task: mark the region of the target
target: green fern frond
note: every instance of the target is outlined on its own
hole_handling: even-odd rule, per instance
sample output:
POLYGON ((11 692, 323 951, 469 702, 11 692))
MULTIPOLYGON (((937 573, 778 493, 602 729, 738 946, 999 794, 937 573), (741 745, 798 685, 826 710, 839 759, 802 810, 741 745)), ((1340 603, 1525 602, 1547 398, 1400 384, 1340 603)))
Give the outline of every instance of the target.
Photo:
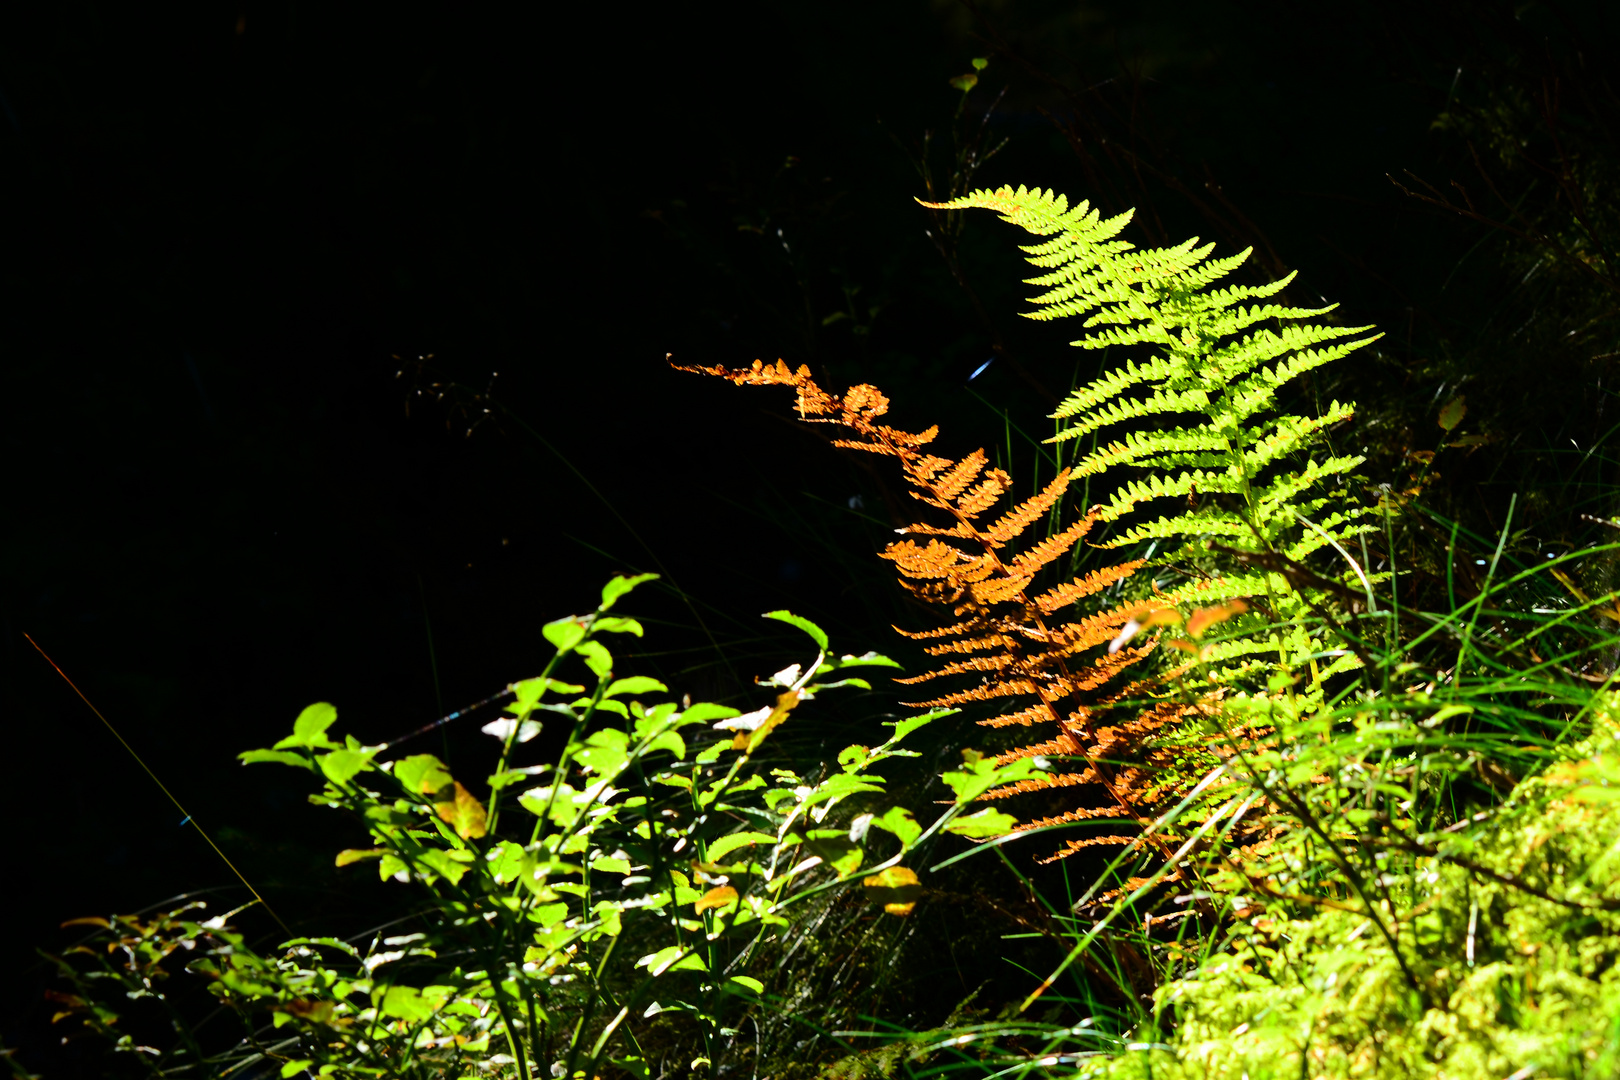
POLYGON ((1144 363, 1127 361, 1123 368, 1105 374, 1084 388, 1072 392, 1051 416, 1057 420, 1077 415, 1101 403, 1112 399, 1129 387, 1140 383, 1166 379, 1176 368, 1168 358, 1154 356, 1144 363))
POLYGON ((1253 286, 1226 281, 1251 252, 1213 258, 1214 246, 1194 238, 1170 247, 1141 249, 1118 237, 1131 214, 1105 219, 1084 200, 1074 205, 1049 190, 1004 187, 933 205, 940 209, 986 208, 1044 240, 1022 249, 1039 274, 1025 281, 1038 289, 1025 316, 1040 321, 1078 317, 1087 332, 1072 344, 1084 349, 1126 349, 1125 362, 1073 391, 1052 415, 1063 424, 1052 443, 1124 428, 1073 464, 1072 476, 1095 478, 1123 466, 1144 471, 1119 483, 1097 511, 1099 521, 1128 521, 1101 546, 1122 547, 1150 540, 1172 542, 1168 558, 1203 566, 1196 581, 1164 598, 1206 604, 1243 597, 1267 596, 1269 617, 1287 625, 1280 631, 1252 612, 1233 625, 1234 638, 1205 654, 1220 679, 1240 678, 1248 659, 1271 651, 1286 665, 1323 651, 1323 643, 1303 629, 1312 598, 1299 596, 1282 574, 1217 567, 1208 544, 1299 560, 1361 532, 1364 509, 1347 503, 1346 482, 1364 458, 1331 450, 1327 432, 1353 417, 1354 405, 1335 401, 1311 418, 1277 412, 1278 394, 1291 382, 1378 339, 1370 326, 1341 326, 1322 321, 1335 307, 1304 308, 1275 301, 1295 276, 1253 286), (1147 521, 1133 517, 1145 506, 1173 499, 1182 505, 1147 521), (1317 519, 1321 532, 1305 528, 1301 515, 1317 519))

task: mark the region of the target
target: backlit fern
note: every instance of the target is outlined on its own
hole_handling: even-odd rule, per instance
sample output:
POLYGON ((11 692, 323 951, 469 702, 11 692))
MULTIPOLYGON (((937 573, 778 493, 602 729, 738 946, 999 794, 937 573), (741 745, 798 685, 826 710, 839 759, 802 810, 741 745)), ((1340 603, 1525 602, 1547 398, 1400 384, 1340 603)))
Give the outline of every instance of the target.
POLYGON ((1083 318, 1087 333, 1073 344, 1087 349, 1126 348, 1140 352, 1069 395, 1053 416, 1065 423, 1054 443, 1091 436, 1093 447, 1073 465, 1073 477, 1093 477, 1124 466, 1146 471, 1120 482, 1096 516, 1103 523, 1130 518, 1102 547, 1125 547, 1148 541, 1173 543, 1165 560, 1193 573, 1168 599, 1210 603, 1238 597, 1263 598, 1269 607, 1249 617, 1248 627, 1265 632, 1232 637, 1206 653, 1222 682, 1248 669, 1243 659, 1273 652, 1286 667, 1330 648, 1304 629, 1308 607, 1288 573, 1319 550, 1355 535, 1363 508, 1354 504, 1347 481, 1362 457, 1333 453, 1326 432, 1352 416, 1353 405, 1334 402, 1311 418, 1275 412, 1278 390, 1292 380, 1373 341, 1366 328, 1311 322, 1334 308, 1303 309, 1270 301, 1292 282, 1294 274, 1269 284, 1213 286, 1247 260, 1249 250, 1218 260, 1195 238, 1173 247, 1142 250, 1118 237, 1132 213, 1101 220, 1098 211, 1047 191, 1005 187, 930 206, 939 209, 987 208, 1046 241, 1023 248, 1030 262, 1044 272, 1026 283, 1041 287, 1031 319, 1083 318), (1138 508, 1177 499, 1177 510, 1148 520, 1138 508))
MULTIPOLYGON (((1196 707, 1149 697, 1163 680, 1144 677, 1122 688, 1111 684, 1155 649, 1155 642, 1105 649, 1132 619, 1165 606, 1161 601, 1120 605, 1086 614, 1071 612, 1076 604, 1133 575, 1144 563, 1135 559, 1041 587, 1036 578, 1087 536, 1099 518, 1095 511, 1017 552, 1017 543, 1029 527, 1060 505, 1074 474, 1065 469, 1039 493, 989 520, 990 513, 1013 486, 1009 473, 990 466, 982 448, 956 460, 927 451, 939 429, 910 433, 880 422, 890 402, 875 386, 854 386, 840 398, 819 388, 807 368, 757 362, 751 368, 689 367, 681 369, 720 376, 740 385, 783 385, 796 389, 798 414, 806 421, 840 425, 851 433, 833 445, 898 459, 913 497, 940 514, 940 523, 914 522, 883 552, 910 593, 928 603, 949 608, 954 621, 933 630, 898 632, 919 641, 940 666, 899 683, 916 686, 947 676, 970 676, 974 683, 910 705, 944 707, 993 702, 999 713, 978 722, 987 727, 1054 725, 1055 736, 1002 753, 997 763, 1038 756, 1051 759, 1054 771, 985 793, 985 799, 998 799, 1060 787, 1098 785, 1108 796, 1103 806, 1084 806, 1021 824, 1023 830, 1100 818, 1144 824, 1200 762, 1206 768, 1219 758, 1181 723, 1196 707)), ((1141 833, 1070 840, 1055 859, 1091 845, 1141 843, 1141 833)))

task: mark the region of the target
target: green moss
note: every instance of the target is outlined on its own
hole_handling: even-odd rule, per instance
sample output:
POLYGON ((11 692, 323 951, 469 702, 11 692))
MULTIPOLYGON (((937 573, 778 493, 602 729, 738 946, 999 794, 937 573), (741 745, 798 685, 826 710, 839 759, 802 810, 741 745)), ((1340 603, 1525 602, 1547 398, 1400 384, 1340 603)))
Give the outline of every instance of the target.
POLYGON ((1505 805, 1472 836, 1447 837, 1439 850, 1478 869, 1428 856, 1416 862, 1418 903, 1394 914, 1398 946, 1410 977, 1367 917, 1347 910, 1321 910, 1291 918, 1269 913, 1249 915, 1250 935, 1187 976, 1166 984, 1155 997, 1164 1041, 1145 1037, 1136 1044, 1161 1046, 1088 1062, 1084 1076, 1180 1078, 1343 1077, 1609 1077, 1620 1075, 1620 791, 1620 730, 1612 697, 1591 738, 1571 748, 1562 761, 1519 786, 1505 805))

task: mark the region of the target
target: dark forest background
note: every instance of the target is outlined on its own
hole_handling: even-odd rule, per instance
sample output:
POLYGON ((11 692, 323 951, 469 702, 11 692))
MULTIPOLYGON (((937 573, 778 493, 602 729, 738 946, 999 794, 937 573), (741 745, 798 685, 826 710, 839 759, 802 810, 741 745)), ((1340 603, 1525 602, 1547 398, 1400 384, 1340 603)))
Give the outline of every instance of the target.
MULTIPOLYGON (((1402 482, 1410 449, 1433 448, 1437 402, 1464 385, 1480 448, 1447 472, 1444 498, 1488 528, 1514 492, 1546 543, 1573 542, 1581 511, 1610 515, 1605 487, 1569 488, 1560 470, 1607 428, 1615 289, 1567 271, 1550 248, 1404 193, 1394 180, 1503 220, 1557 205, 1559 154, 1613 163, 1616 109, 1603 66, 1617 39, 1612 5, 1396 3, 780 2, 757 4, 452 7, 264 4, 11 5, 0 18, 0 175, 4 175, 4 529, 0 533, 0 699, 9 800, 1 1042, 46 1048, 48 969, 33 950, 62 946, 61 919, 142 908, 195 889, 232 904, 244 894, 227 869, 23 635, 46 649, 295 928, 360 927, 382 896, 330 867, 335 827, 274 769, 240 769, 232 756, 278 738, 306 703, 334 701, 347 731, 380 742, 537 671, 543 621, 589 606, 613 571, 662 571, 664 591, 636 598, 655 626, 637 667, 697 696, 725 697, 791 658, 792 639, 760 628, 758 612, 784 606, 823 622, 843 649, 903 651, 888 624, 907 617, 876 551, 901 511, 875 474, 786 422, 787 401, 670 371, 665 353, 687 363, 808 362, 829 386, 871 380, 894 396, 902 426, 940 422, 956 451, 991 443, 1016 467, 1033 459, 1011 427, 1041 436, 1052 399, 1096 370, 1061 327, 1023 322, 1015 236, 987 215, 956 233, 914 203, 977 152, 976 187, 1026 182, 1139 213, 1129 238, 1156 244, 1199 233, 1230 251, 1254 245, 1253 278, 1299 269, 1298 300, 1326 299, 1388 335, 1315 392, 1362 402, 1371 482, 1402 482), (949 84, 990 59, 969 93, 949 84)), ((480 748, 476 721, 430 736, 452 760, 480 748)))

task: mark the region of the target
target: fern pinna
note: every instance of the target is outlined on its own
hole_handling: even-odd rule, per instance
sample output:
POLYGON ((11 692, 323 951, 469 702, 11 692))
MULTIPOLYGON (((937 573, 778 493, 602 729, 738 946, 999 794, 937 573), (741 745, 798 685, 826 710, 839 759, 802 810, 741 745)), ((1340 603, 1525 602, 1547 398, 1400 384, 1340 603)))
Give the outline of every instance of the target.
MULTIPOLYGON (((819 388, 807 368, 755 362, 751 368, 685 367, 680 369, 719 376, 739 385, 784 385, 798 391, 797 411, 804 421, 838 424, 851 433, 833 445, 898 459, 912 496, 940 514, 941 524, 915 523, 903 530, 907 538, 888 544, 882 556, 894 564, 906 589, 923 601, 948 608, 954 621, 937 629, 899 632, 920 641, 941 666, 899 682, 912 686, 948 676, 977 677, 975 684, 908 705, 945 707, 992 701, 1003 711, 978 723, 988 727, 1054 725, 1056 736, 1000 754, 1001 763, 1037 755, 1053 760, 1053 772, 987 793, 989 800, 1077 785, 1096 785, 1106 792, 1106 803, 1025 822, 1021 830, 1095 819, 1123 819, 1141 825, 1171 791, 1164 776, 1185 773, 1176 760, 1187 748, 1160 741, 1190 709, 1174 701, 1152 701, 1144 712, 1127 708, 1148 690, 1143 680, 1107 693, 1104 688, 1150 653, 1154 642, 1104 650, 1133 618, 1163 603, 1118 606, 1065 620, 1060 614, 1131 575, 1144 563, 1131 560, 1039 589, 1036 576, 1087 536, 1098 518, 1094 512, 1015 553, 1016 543, 1032 524, 1047 517, 1065 495, 1073 473, 1064 469, 1044 490, 988 521, 989 513, 1013 487, 1009 473, 990 465, 982 448, 957 460, 926 451, 938 433, 937 426, 915 434, 881 423, 890 402, 876 387, 861 384, 836 397, 819 388)), ((1139 843, 1138 836, 1098 836, 1068 842, 1054 859, 1092 845, 1139 843)))
POLYGON ((946 210, 986 208, 1046 241, 1022 249, 1042 274, 1026 282, 1044 289, 1026 316, 1040 321, 1079 316, 1089 333, 1071 344, 1087 349, 1128 348, 1137 354, 1069 395, 1053 416, 1066 424, 1052 442, 1092 437, 1092 448, 1072 466, 1074 477, 1092 477, 1126 465, 1141 471, 1118 486, 1097 514, 1101 522, 1119 522, 1145 504, 1177 499, 1178 512, 1148 520, 1136 517, 1101 546, 1173 543, 1164 562, 1193 571, 1166 599, 1213 603, 1237 597, 1263 598, 1269 608, 1247 619, 1253 633, 1234 635, 1204 653, 1218 681, 1231 681, 1250 669, 1256 654, 1276 653, 1284 666, 1338 651, 1337 666, 1354 665, 1355 657, 1307 629, 1309 603, 1295 590, 1288 573, 1320 549, 1354 536, 1363 509, 1353 504, 1347 482, 1361 456, 1317 451, 1328 443, 1328 430, 1352 417, 1353 405, 1334 402, 1311 418, 1274 412, 1278 390, 1290 381, 1377 339, 1369 329, 1305 321, 1332 312, 1267 302, 1291 284, 1293 273, 1271 284, 1211 286, 1234 271, 1251 252, 1210 260, 1214 245, 1192 239, 1172 247, 1143 250, 1117 237, 1133 213, 1104 220, 1084 200, 1071 208, 1064 195, 1004 186, 928 207, 946 210), (1122 425, 1132 429, 1104 444, 1100 433, 1122 425))

